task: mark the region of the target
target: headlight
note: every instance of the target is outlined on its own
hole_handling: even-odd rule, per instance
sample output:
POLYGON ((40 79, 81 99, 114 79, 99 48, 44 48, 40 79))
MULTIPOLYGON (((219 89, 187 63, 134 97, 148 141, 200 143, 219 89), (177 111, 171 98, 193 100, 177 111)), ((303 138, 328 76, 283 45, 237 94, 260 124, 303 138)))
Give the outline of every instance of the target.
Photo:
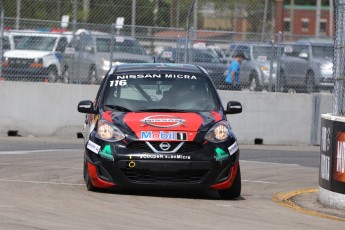
POLYGON ((41 58, 35 58, 34 61, 34 63, 42 64, 43 63, 43 59, 41 58))
POLYGON ((224 141, 228 139, 230 135, 230 129, 229 124, 225 121, 221 121, 216 124, 209 130, 205 136, 205 140, 215 143, 223 142, 224 141))
POLYGON ((260 66, 261 71, 266 72, 264 71, 269 71, 269 68, 268 67, 263 65, 264 66, 260 66))
POLYGON ((324 75, 332 75, 333 69, 333 63, 329 62, 327 63, 323 63, 325 64, 320 65, 321 74, 324 75))
POLYGON ((112 67, 110 66, 115 66, 121 64, 123 64, 123 62, 116 61, 111 63, 109 60, 107 60, 103 59, 102 62, 102 69, 107 71, 112 67))
POLYGON ((319 67, 323 70, 332 70, 333 66, 333 63, 324 63, 326 64, 323 64, 319 67))
POLYGON ((112 124, 106 121, 102 120, 100 120, 99 122, 98 120, 97 136, 102 139, 108 141, 119 141, 124 139, 125 137, 124 133, 122 131, 112 124))
POLYGON ((106 60, 103 59, 102 62, 102 69, 108 71, 110 68, 110 61, 106 60))

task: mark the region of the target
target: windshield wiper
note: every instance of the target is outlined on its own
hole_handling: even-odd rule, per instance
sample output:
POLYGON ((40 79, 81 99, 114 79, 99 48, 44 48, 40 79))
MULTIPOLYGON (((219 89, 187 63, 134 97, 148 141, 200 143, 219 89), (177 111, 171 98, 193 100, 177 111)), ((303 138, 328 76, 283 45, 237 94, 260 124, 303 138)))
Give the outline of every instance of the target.
POLYGON ((105 107, 106 107, 117 110, 118 111, 126 112, 130 112, 132 111, 122 106, 114 105, 105 105, 105 107))
POLYGON ((174 109, 162 108, 158 108, 160 109, 150 109, 138 110, 135 112, 192 112, 188 110, 174 109))

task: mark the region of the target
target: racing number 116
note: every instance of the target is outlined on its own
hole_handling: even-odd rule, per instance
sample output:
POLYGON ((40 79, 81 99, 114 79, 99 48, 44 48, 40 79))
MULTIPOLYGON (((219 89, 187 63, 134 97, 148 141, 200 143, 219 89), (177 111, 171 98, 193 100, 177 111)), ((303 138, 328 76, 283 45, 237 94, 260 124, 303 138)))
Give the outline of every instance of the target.
POLYGON ((126 80, 117 80, 113 81, 110 81, 110 87, 117 86, 123 86, 127 85, 127 84, 126 80))

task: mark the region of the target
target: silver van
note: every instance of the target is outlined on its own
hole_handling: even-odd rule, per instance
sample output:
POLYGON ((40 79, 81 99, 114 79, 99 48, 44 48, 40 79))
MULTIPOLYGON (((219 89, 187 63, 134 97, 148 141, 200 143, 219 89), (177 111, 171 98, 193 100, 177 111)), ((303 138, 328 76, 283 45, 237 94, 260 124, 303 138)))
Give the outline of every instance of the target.
POLYGON ((307 40, 301 40, 289 45, 285 45, 284 54, 281 59, 280 76, 281 91, 287 91, 291 89, 298 91, 306 91, 307 93, 316 92, 322 89, 331 90, 334 86, 334 80, 332 75, 333 71, 333 58, 334 44, 332 40, 322 40, 311 39, 307 40))
POLYGON ((77 82, 91 84, 96 84, 100 83, 111 66, 126 63, 153 63, 153 58, 149 56, 139 42, 139 41, 132 37, 120 36, 111 36, 111 34, 107 33, 92 31, 82 29, 77 31, 76 34, 75 39, 71 41, 70 46, 65 53, 63 66, 63 81, 66 83, 73 82, 77 82))

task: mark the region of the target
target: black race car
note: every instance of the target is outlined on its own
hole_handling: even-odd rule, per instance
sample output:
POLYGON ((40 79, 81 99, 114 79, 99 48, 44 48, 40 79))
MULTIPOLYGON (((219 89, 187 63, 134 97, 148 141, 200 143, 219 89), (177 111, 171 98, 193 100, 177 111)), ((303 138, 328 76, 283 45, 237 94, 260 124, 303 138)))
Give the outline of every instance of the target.
POLYGON ((194 65, 153 63, 151 64, 124 64, 112 67, 104 78, 94 101, 87 100, 79 102, 77 111, 87 114, 84 132, 85 142, 84 175, 87 189, 92 191, 109 188, 135 188, 196 189, 209 188, 218 190, 221 197, 226 199, 240 197, 241 187, 241 179, 239 159, 239 147, 234 134, 226 118, 226 114, 234 114, 242 112, 242 107, 239 102, 229 101, 225 111, 222 105, 219 96, 208 74, 202 67, 194 65))

